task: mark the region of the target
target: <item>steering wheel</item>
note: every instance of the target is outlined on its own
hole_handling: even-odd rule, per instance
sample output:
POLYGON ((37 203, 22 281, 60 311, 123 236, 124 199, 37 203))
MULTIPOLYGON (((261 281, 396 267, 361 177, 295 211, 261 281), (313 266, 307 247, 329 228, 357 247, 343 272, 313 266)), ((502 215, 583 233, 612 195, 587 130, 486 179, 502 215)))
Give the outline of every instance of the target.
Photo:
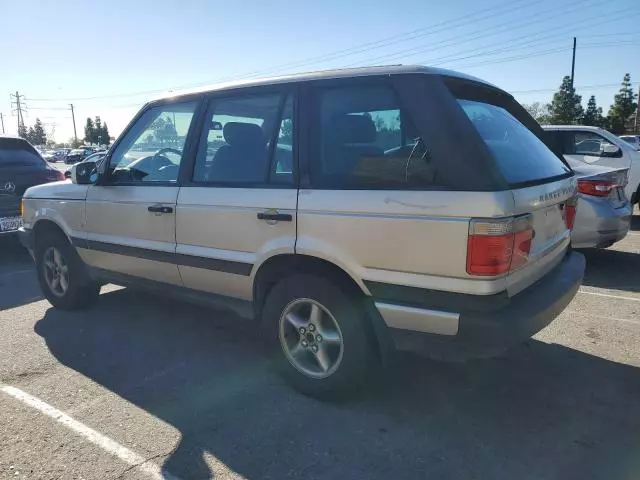
POLYGON ((182 151, 169 147, 165 147, 167 148, 162 148, 155 152, 151 158, 151 163, 150 161, 151 166, 154 170, 158 170, 163 167, 173 164, 173 163, 169 161, 166 157, 163 157, 167 162, 162 161, 162 163, 160 162, 159 157, 168 152, 174 153, 181 157, 182 157, 182 151))

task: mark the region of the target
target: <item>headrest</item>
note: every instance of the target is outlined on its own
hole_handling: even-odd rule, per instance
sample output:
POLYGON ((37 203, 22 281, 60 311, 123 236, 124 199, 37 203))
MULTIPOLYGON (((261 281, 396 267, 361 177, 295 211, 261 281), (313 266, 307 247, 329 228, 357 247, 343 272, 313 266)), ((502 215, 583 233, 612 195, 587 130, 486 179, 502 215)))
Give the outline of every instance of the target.
POLYGON ((225 141, 230 145, 241 146, 244 144, 254 144, 259 143, 266 144, 261 127, 253 123, 233 122, 229 122, 224 125, 223 134, 225 141))
POLYGON ((328 130, 330 131, 334 141, 341 144, 358 143, 371 143, 375 142, 377 134, 373 120, 369 116, 359 115, 335 115, 328 126, 328 130))

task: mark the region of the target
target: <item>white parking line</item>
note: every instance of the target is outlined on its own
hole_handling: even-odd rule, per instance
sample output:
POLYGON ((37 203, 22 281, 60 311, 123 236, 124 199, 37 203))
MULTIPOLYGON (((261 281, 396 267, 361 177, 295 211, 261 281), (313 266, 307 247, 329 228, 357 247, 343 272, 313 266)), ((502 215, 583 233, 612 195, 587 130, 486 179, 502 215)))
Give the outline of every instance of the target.
POLYGON ((578 292, 578 293, 591 295, 603 297, 608 298, 612 298, 630 301, 639 302, 640 302, 640 298, 639 298, 617 295, 600 293, 596 292, 587 291, 580 288, 578 292))
POLYGON ((601 320, 610 320, 625 323, 640 325, 640 321, 616 317, 597 315, 599 314, 594 314, 582 312, 581 311, 579 315, 584 315, 601 320))
POLYGON ((142 473, 155 480, 179 480, 179 478, 163 470, 157 465, 151 461, 148 461, 143 457, 124 446, 94 430, 41 400, 15 387, 0 384, 0 390, 8 395, 33 408, 49 417, 85 438, 89 441, 142 473))

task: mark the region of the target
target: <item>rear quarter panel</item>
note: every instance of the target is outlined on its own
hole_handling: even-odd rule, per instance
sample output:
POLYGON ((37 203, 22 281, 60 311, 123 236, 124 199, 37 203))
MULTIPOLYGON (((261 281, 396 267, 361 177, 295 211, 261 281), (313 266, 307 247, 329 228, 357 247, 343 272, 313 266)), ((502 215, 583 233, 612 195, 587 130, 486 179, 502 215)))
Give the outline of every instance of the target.
POLYGON ((367 293, 366 280, 432 289, 478 294, 491 294, 506 289, 505 277, 491 279, 472 277, 466 273, 466 257, 469 223, 471 217, 500 217, 513 210, 513 196, 510 192, 388 191, 335 190, 301 190, 299 195, 298 214, 298 238, 296 244, 296 253, 321 257, 341 267, 354 278, 367 293))

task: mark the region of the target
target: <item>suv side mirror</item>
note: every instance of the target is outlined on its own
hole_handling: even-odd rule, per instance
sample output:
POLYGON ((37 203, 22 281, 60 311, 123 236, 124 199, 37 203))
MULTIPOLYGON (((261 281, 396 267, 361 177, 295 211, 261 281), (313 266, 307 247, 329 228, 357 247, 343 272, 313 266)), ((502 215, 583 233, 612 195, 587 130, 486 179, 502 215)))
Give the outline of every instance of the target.
POLYGON ((72 183, 77 184, 84 185, 93 184, 97 181, 98 177, 98 171, 97 167, 96 162, 92 161, 86 161, 73 165, 71 169, 71 179, 72 183))
POLYGON ((611 144, 604 144, 602 147, 601 156, 604 157, 620 157, 621 155, 621 150, 618 146, 611 144))

